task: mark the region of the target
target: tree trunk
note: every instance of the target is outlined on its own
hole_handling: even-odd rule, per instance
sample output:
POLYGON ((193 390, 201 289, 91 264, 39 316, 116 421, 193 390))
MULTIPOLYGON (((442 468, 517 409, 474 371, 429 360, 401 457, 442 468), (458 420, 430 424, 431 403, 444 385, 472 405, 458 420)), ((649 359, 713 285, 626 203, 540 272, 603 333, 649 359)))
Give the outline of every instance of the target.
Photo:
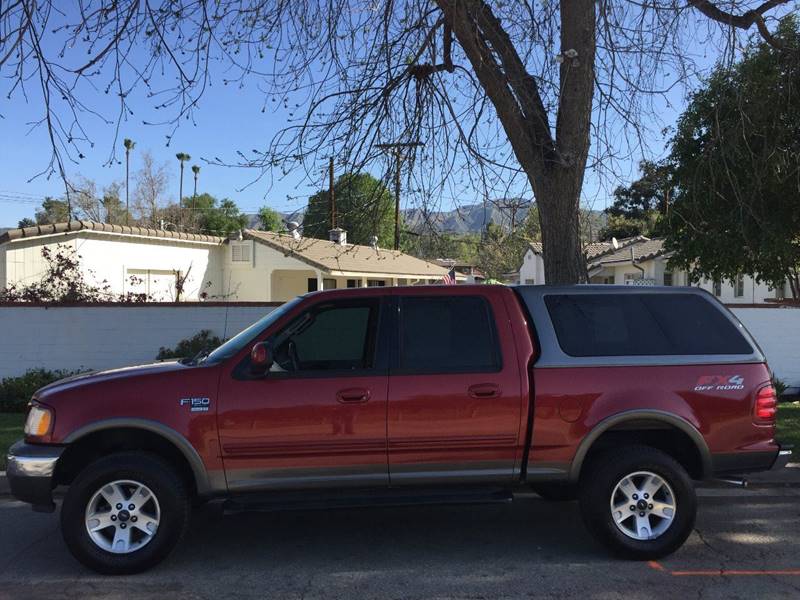
POLYGON ((534 187, 539 211, 545 272, 545 283, 551 285, 568 285, 587 281, 587 269, 580 242, 579 203, 582 180, 582 170, 579 174, 574 169, 557 169, 534 187))
POLYGON ((528 176, 539 208, 546 282, 550 284, 573 284, 587 281, 587 271, 581 247, 579 224, 579 202, 590 142, 589 138, 595 80, 596 24, 596 9, 594 0, 561 0, 559 99, 554 131, 536 79, 528 72, 511 39, 486 0, 436 0, 470 62, 477 78, 495 109, 519 164, 528 176))

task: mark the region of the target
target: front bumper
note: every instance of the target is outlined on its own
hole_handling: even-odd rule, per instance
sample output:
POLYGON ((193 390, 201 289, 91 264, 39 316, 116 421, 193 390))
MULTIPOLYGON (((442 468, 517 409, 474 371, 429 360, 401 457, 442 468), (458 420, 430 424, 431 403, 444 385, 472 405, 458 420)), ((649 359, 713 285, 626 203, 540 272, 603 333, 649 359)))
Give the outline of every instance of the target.
POLYGON ((34 510, 40 512, 53 512, 55 508, 52 496, 52 492, 54 485, 54 475, 57 463, 64 450, 64 446, 55 446, 27 444, 21 439, 9 449, 6 474, 12 495, 19 500, 32 504, 34 510))

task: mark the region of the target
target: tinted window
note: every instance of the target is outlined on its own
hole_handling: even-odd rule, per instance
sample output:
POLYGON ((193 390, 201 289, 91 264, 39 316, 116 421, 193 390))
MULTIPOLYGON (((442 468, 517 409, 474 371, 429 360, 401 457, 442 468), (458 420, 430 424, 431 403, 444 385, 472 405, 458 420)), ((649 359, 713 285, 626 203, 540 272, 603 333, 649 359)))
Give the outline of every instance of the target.
POLYGON ((494 371, 500 369, 500 360, 490 307, 482 297, 401 297, 400 340, 399 367, 401 371, 428 372, 494 371))
POLYGON ((733 324, 714 306, 701 296, 690 294, 600 294, 549 295, 544 298, 562 351, 572 356, 691 355, 751 354, 753 349, 733 324))
POLYGON ((275 335, 271 340, 274 361, 273 370, 293 372, 304 371, 368 369, 373 366, 374 345, 377 316, 377 301, 364 301, 360 302, 330 303, 314 307, 296 319, 283 330, 275 335))

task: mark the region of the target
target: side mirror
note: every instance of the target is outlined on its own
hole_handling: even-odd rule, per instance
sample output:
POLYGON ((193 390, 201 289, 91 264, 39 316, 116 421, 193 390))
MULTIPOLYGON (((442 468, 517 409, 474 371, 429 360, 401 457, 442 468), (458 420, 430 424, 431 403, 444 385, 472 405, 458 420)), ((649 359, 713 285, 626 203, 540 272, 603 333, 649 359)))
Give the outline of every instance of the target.
POLYGON ((273 358, 269 346, 266 342, 261 342, 255 344, 252 348, 250 356, 250 372, 254 375, 264 375, 273 364, 273 358))

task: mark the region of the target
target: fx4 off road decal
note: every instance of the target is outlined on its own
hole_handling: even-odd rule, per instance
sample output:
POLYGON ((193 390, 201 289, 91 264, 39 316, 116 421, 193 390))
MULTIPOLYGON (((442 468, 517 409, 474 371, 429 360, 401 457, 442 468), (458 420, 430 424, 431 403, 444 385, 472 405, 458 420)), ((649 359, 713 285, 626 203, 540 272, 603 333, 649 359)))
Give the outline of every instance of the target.
POLYGON ((190 412, 208 412, 210 404, 210 399, 206 397, 192 397, 190 398, 181 398, 179 401, 180 406, 190 406, 190 412))
POLYGON ((735 391, 744 389, 744 378, 739 375, 727 376, 729 375, 705 375, 699 377, 694 387, 694 391, 735 391))

